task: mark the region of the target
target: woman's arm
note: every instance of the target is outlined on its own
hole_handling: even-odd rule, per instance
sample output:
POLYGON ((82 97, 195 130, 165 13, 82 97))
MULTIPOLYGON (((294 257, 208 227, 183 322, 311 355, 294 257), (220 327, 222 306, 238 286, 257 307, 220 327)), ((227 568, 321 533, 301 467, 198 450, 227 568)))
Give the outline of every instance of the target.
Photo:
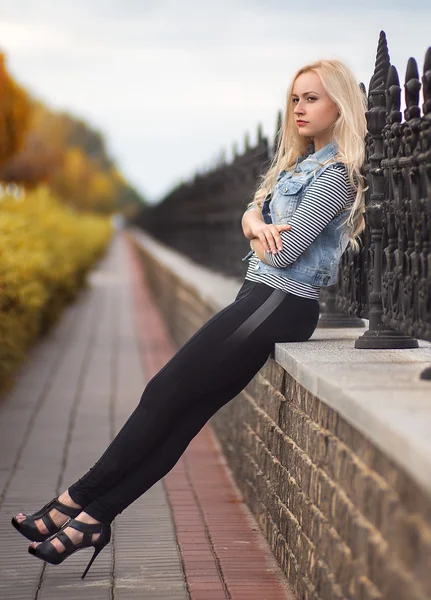
POLYGON ((263 219, 261 215, 261 211, 257 207, 253 207, 246 210, 243 216, 241 221, 243 232, 245 237, 249 240, 253 239, 255 237, 252 230, 254 225, 261 223, 263 223, 263 219))
POLYGON ((260 240, 263 251, 274 252, 281 251, 283 242, 280 236, 280 231, 285 231, 290 229, 290 225, 285 224, 281 225, 277 225, 270 223, 265 223, 262 217, 260 210, 254 208, 247 209, 242 218, 242 226, 245 237, 250 240, 260 240))
POLYGON ((264 248, 263 245, 258 238, 253 238, 250 243, 250 245, 259 259, 263 262, 269 265, 271 265, 271 264, 267 259, 265 255, 266 253, 264 248))

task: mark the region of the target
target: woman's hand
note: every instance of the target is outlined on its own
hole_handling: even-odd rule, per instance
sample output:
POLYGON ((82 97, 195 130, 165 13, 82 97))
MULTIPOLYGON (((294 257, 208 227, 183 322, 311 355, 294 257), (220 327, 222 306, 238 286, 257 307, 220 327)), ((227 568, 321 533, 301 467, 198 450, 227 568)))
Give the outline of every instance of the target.
POLYGON ((280 234, 281 231, 286 231, 292 228, 287 224, 279 225, 262 223, 253 224, 251 231, 252 231, 253 237, 259 240, 266 251, 274 254, 278 251, 282 250, 282 242, 280 234))

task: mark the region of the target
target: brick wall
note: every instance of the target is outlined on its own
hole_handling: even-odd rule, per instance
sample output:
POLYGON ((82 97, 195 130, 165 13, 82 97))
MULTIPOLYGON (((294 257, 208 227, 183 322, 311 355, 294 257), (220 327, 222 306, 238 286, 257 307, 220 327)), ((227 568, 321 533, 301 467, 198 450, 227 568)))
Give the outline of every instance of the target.
MULTIPOLYGON (((329 600, 353 599, 362 600, 431 600, 431 501, 403 471, 333 410, 311 394, 273 360, 269 359, 264 367, 237 398, 222 409, 211 420, 237 484, 283 568, 298 599, 329 600)), ((184 286, 182 279, 142 251, 146 272, 173 338, 180 346, 215 312, 214 307, 202 300, 190 286, 184 286)))
POLYGON ((338 414, 302 387, 281 367, 271 359, 234 402, 227 405, 213 418, 212 422, 244 499, 251 509, 270 543, 298 598, 330 600, 345 599, 425 600, 431 598, 431 504, 414 482, 338 414))

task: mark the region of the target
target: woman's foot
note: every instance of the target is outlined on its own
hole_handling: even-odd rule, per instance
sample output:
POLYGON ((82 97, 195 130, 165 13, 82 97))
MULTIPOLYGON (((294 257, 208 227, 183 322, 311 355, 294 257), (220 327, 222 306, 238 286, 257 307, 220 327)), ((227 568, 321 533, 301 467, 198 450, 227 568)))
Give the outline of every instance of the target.
MULTIPOLYGON (((76 547, 83 539, 83 533, 71 527, 66 527, 62 529, 62 530, 73 543, 76 547)), ((88 524, 100 524, 100 522, 93 518, 85 512, 81 512, 75 519, 77 521, 88 524)), ((60 553, 64 552, 66 549, 63 543, 54 535, 49 541, 56 549, 60 553)), ((93 533, 91 539, 93 544, 96 542, 100 535, 100 533, 93 533)), ((43 542, 32 542, 29 547, 35 548, 43 542)))
POLYGON ((34 542, 28 547, 28 552, 38 558, 51 564, 57 565, 61 563, 69 556, 79 550, 90 547, 94 548, 94 553, 80 578, 84 578, 97 556, 109 542, 111 538, 111 527, 110 523, 101 523, 94 519, 84 512, 81 512, 78 516, 65 523, 61 530, 41 543, 34 542))
MULTIPOLYGON (((65 514, 54 508, 47 513, 59 530, 70 517, 70 516, 65 514)), ((56 499, 60 502, 65 505, 76 509, 83 507, 75 503, 69 495, 67 490, 56 499)), ((41 534, 45 535, 49 534, 48 529, 42 519, 35 519, 34 523, 41 534)), ((13 518, 19 525, 28 518, 24 513, 19 513, 13 518)))

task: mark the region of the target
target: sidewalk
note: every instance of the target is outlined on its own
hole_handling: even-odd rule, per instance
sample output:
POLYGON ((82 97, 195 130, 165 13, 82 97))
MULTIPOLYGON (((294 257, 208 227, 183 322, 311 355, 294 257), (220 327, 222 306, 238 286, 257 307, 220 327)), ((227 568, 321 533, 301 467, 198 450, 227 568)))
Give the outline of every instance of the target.
POLYGON ((278 567, 253 517, 243 503, 231 479, 210 426, 206 426, 194 440, 172 471, 120 515, 114 521, 113 542, 101 553, 84 581, 80 576, 91 554, 90 550, 79 552, 58 566, 47 565, 27 553, 28 541, 13 529, 9 521, 16 512, 34 512, 84 473, 97 459, 134 408, 148 379, 162 367, 174 352, 149 292, 135 252, 123 234, 118 234, 107 255, 90 276, 90 285, 66 311, 57 328, 35 348, 21 372, 14 388, 0 406, 0 600, 132 600, 293 600, 283 574, 278 567))

